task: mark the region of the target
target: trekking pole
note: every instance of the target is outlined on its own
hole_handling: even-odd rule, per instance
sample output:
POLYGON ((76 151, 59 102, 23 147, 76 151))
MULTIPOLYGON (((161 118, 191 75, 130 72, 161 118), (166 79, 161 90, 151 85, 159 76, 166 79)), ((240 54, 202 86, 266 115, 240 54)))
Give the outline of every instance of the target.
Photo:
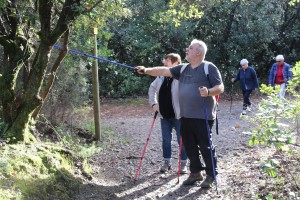
POLYGON ((232 104, 233 96, 232 98, 233 88, 233 83, 231 86, 230 99, 230 113, 231 115, 232 104))
POLYGON ((219 195, 218 190, 218 186, 216 177, 216 173, 214 161, 212 146, 212 143, 210 135, 210 129, 208 121, 208 116, 206 106, 206 98, 204 97, 202 98, 203 102, 203 105, 205 117, 206 124, 207 128, 208 140, 210 147, 210 151, 212 164, 213 170, 214 181, 215 183, 217 195, 218 193, 219 195))
POLYGON ((178 161, 178 178, 177 185, 179 182, 180 173, 181 165, 181 160, 182 146, 182 136, 180 136, 179 152, 178 161))
MULTIPOLYGON (((68 52, 75 54, 76 54, 87 57, 93 58, 104 62, 109 63, 126 68, 133 71, 137 70, 135 68, 135 67, 130 66, 120 63, 114 61, 99 57, 93 55, 87 54, 86 53, 71 49, 69 49, 68 52)), ((54 46, 55 48, 62 49, 62 47, 60 46, 55 44, 54 46)))
POLYGON ((136 181, 139 174, 139 172, 141 168, 142 161, 144 157, 145 152, 149 141, 150 137, 154 124, 156 118, 158 113, 158 111, 156 111, 154 115, 152 123, 150 129, 148 133, 147 139, 145 144, 144 147, 140 160, 137 171, 136 170, 135 178, 134 180, 136 181))

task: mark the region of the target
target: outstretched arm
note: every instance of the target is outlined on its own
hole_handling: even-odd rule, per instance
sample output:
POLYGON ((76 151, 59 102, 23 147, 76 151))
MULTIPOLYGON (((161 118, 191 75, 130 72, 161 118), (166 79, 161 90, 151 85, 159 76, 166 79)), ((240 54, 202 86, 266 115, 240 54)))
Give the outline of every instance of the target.
POLYGON ((139 74, 146 74, 152 76, 161 76, 172 77, 172 75, 169 68, 167 67, 160 67, 146 68, 143 66, 137 66, 136 69, 139 74))

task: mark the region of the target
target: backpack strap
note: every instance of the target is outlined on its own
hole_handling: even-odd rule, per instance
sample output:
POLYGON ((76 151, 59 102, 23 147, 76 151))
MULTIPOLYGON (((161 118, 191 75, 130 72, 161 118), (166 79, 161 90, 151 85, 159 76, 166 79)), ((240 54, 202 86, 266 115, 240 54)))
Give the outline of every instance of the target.
POLYGON ((188 64, 187 62, 187 64, 183 64, 182 68, 181 66, 180 74, 185 70, 188 64))
MULTIPOLYGON (((209 73, 208 67, 209 63, 210 62, 204 61, 205 65, 204 66, 204 71, 207 77, 208 77, 209 73)), ((181 68, 180 73, 182 73, 184 71, 188 64, 184 64, 181 68)))
MULTIPOLYGON (((210 63, 206 61, 205 60, 204 71, 205 73, 209 82, 210 82, 209 77, 209 72, 208 67, 210 63)), ((217 136, 219 134, 219 130, 218 125, 219 125, 218 120, 218 116, 216 111, 216 132, 217 136)), ((218 106, 219 106, 218 102, 219 98, 219 95, 215 95, 217 96, 214 96, 216 101, 217 108, 216 108, 218 112, 218 106)))
POLYGON ((206 62, 205 60, 204 71, 205 73, 208 79, 209 79, 209 72, 208 68, 209 62, 206 62))

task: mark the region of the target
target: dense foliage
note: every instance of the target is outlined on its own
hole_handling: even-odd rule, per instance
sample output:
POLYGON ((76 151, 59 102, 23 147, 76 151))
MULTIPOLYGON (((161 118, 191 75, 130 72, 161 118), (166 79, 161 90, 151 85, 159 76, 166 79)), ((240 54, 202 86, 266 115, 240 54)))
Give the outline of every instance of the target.
POLYGON ((246 117, 247 121, 249 121, 253 124, 252 135, 249 145, 261 145, 277 149, 276 152, 261 165, 261 170, 273 178, 268 184, 264 183, 257 192, 257 198, 282 199, 289 195, 291 199, 298 198, 300 194, 299 192, 300 188, 299 185, 300 181, 299 166, 293 164, 294 161, 299 162, 300 158, 299 151, 299 139, 300 129, 299 125, 300 113, 300 96, 298 88, 300 84, 300 63, 299 61, 293 69, 294 78, 290 82, 288 86, 289 95, 285 100, 281 100, 276 96, 280 90, 279 86, 276 90, 263 84, 260 90, 268 96, 261 101, 254 117, 246 117), (276 190, 272 187, 275 185, 279 188, 276 190))
MULTIPOLYGON (((103 13, 107 16, 110 8, 94 9, 89 16, 84 16, 75 24, 73 33, 71 37, 70 48, 91 54, 92 41, 90 20, 98 22, 99 31, 98 40, 99 56, 132 66, 140 65, 151 66, 159 66, 164 55, 172 52, 179 53, 184 60, 185 54, 185 49, 193 38, 203 39, 208 45, 209 50, 206 59, 212 61, 220 68, 225 84, 225 92, 229 92, 227 88, 231 89, 229 80, 234 76, 242 58, 247 58, 256 70, 261 84, 266 83, 270 68, 274 61, 274 57, 278 54, 283 54, 287 62, 293 66, 299 58, 299 18, 299 2, 295 1, 291 6, 288 0, 282 1, 265 1, 261 0, 251 1, 224 1, 216 0, 207 2, 196 0, 186 2, 171 0, 173 1, 143 1, 131 0, 119 5, 118 9, 122 10, 119 16, 113 15, 101 21, 103 13)), ((55 92, 51 93, 57 101, 54 105, 61 106, 69 104, 70 107, 79 103, 87 104, 91 96, 91 77, 88 64, 93 60, 75 55, 69 55, 64 65, 66 69, 57 73, 61 78, 59 83, 55 86, 55 92), (62 85, 70 81, 75 83, 72 88, 74 92, 71 99, 64 101, 63 96, 58 94, 66 92, 62 85)), ((147 95, 148 87, 153 78, 146 76, 141 76, 121 67, 103 62, 99 63, 100 94, 102 98, 110 98, 147 95)), ((235 84, 234 89, 239 88, 235 84)))
POLYGON ((274 61, 274 57, 278 54, 283 54, 287 62, 293 65, 299 58, 299 14, 299 3, 293 6, 288 5, 289 1, 265 1, 261 0, 251 1, 213 1, 209 4, 202 1, 190 1, 186 4, 192 5, 199 13, 195 12, 191 14, 187 10, 181 9, 183 5, 178 1, 171 1, 173 4, 157 1, 147 1, 146 6, 139 6, 142 2, 133 1, 135 7, 135 11, 132 16, 131 20, 127 19, 120 20, 112 23, 114 35, 109 41, 110 46, 113 50, 116 58, 122 62, 129 62, 133 65, 142 64, 148 66, 152 66, 161 65, 161 58, 166 54, 172 52, 179 53, 184 59, 185 55, 185 49, 193 38, 198 38, 204 40, 208 45, 209 51, 206 59, 215 63, 220 69, 224 79, 227 84, 229 79, 234 75, 239 63, 242 58, 247 58, 257 71, 261 83, 266 83, 266 79, 271 65, 274 61), (172 15, 170 18, 170 10, 172 10, 172 15), (185 19, 180 16, 187 16, 185 19))

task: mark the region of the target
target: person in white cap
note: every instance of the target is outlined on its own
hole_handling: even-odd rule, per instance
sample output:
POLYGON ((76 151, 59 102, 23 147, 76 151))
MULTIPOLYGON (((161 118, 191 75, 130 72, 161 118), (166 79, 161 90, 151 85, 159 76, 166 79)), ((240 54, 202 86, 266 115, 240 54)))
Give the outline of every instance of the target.
POLYGON ((278 85, 280 86, 280 91, 278 95, 279 100, 280 99, 284 99, 285 95, 286 87, 286 85, 288 82, 292 77, 292 73, 291 66, 285 62, 284 63, 284 59, 283 55, 277 55, 275 59, 276 61, 277 62, 273 64, 269 75, 269 85, 275 86, 278 85))
POLYGON ((243 97, 243 109, 242 114, 244 115, 248 114, 246 112, 246 110, 251 111, 251 103, 249 98, 252 91, 259 87, 258 80, 256 72, 253 67, 247 65, 249 63, 247 59, 242 59, 240 62, 241 67, 239 69, 235 78, 232 78, 232 83, 234 83, 238 81, 240 81, 240 87, 242 91, 243 97))

